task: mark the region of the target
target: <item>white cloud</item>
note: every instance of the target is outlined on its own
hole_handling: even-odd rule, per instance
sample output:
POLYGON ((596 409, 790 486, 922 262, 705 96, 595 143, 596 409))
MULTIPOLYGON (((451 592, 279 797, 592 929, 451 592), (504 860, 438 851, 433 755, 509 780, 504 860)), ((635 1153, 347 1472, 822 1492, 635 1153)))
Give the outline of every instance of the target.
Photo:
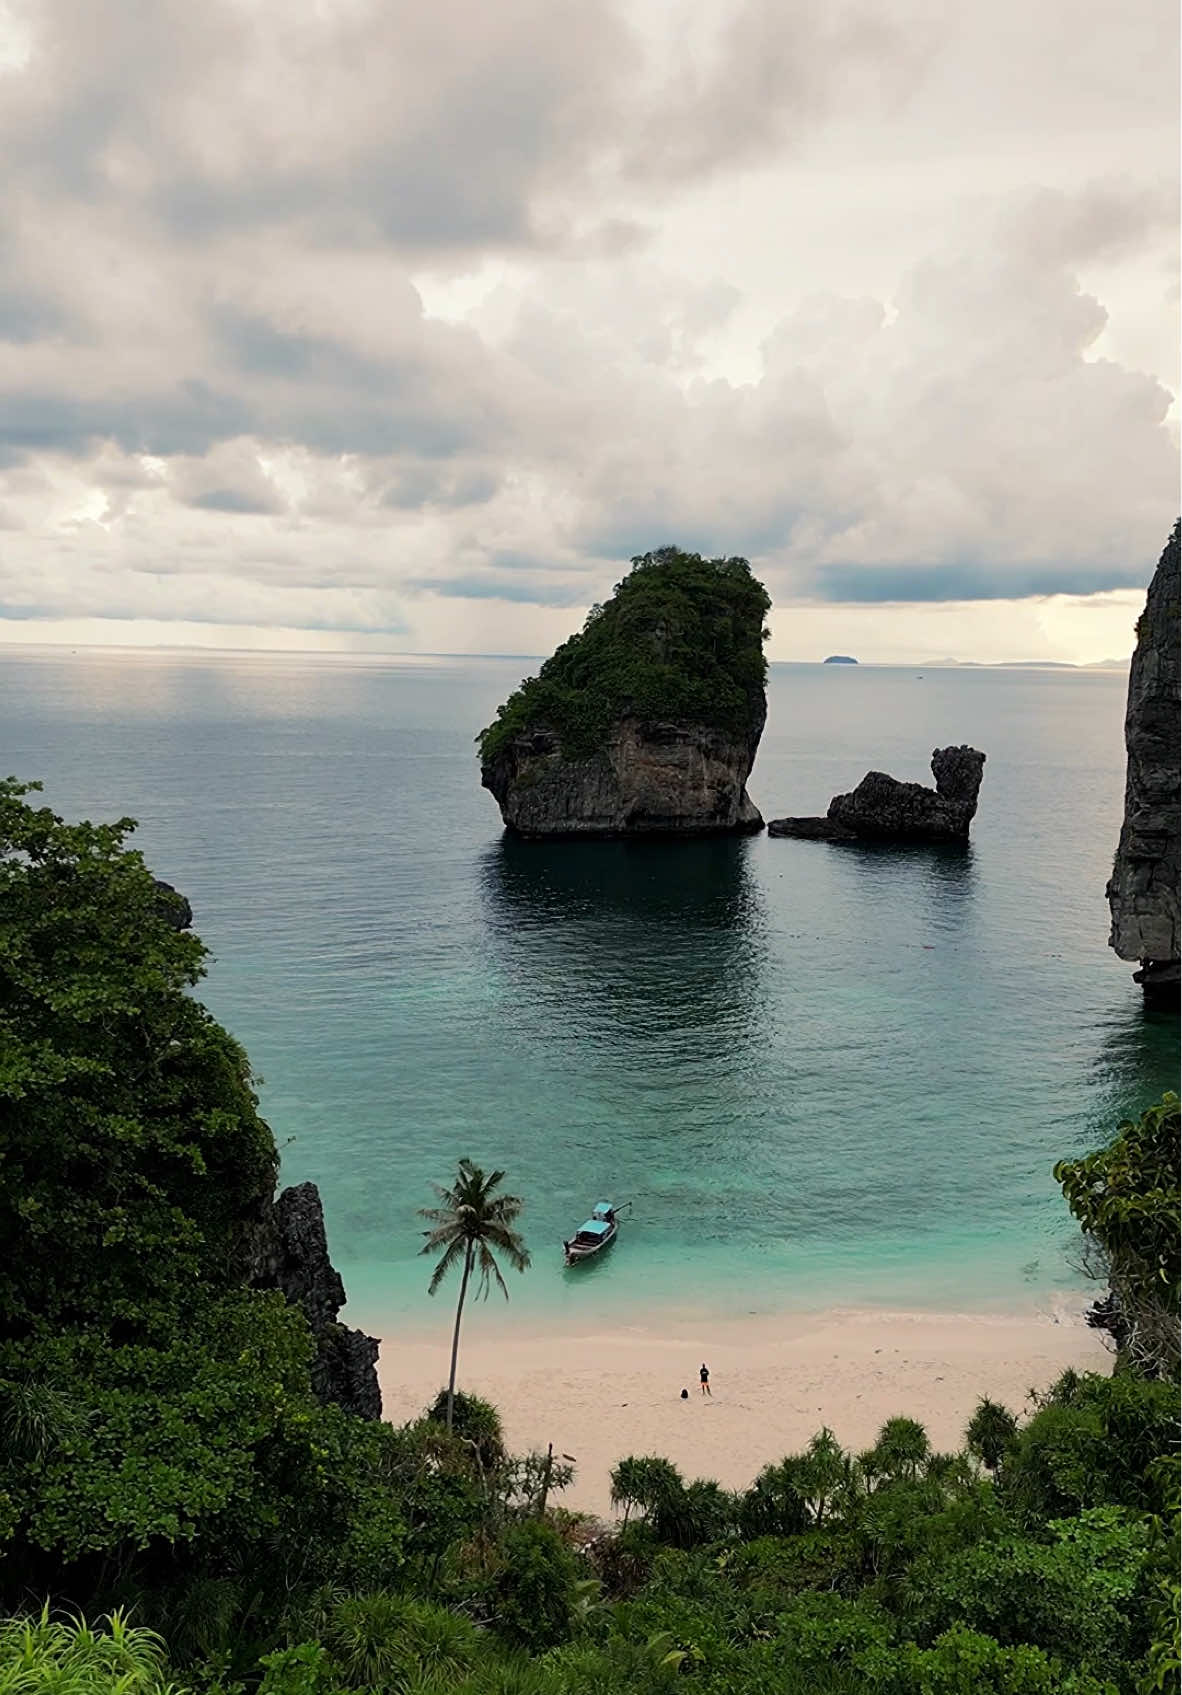
POLYGON ((1164 167, 1175 126, 1170 47, 1177 25, 1154 0, 1132 0, 1118 18, 1096 5, 836 5, 589 3, 574 13, 524 0, 493 6, 338 0, 299 12, 262 0, 127 9, 113 0, 49 0, 0 32, 0 157, 9 212, 0 255, 0 640, 85 618, 110 629, 308 629, 312 641, 520 651, 551 645, 618 576, 628 554, 665 541, 750 554, 777 597, 777 631, 826 631, 828 607, 904 649, 933 615, 980 645, 1001 618, 1045 648, 1117 628, 1117 596, 1146 580, 1175 510, 1176 448, 1168 419, 1175 341, 1176 190, 1164 167))

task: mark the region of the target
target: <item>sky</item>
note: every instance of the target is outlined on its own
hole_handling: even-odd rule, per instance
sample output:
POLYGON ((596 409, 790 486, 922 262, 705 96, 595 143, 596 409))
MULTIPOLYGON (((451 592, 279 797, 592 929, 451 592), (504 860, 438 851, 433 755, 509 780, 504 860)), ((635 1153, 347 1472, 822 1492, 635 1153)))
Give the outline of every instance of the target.
POLYGON ((548 652, 625 573, 631 556, 664 544, 747 558, 773 595, 771 658, 807 661, 837 650, 869 660, 1097 660, 1127 656, 1145 588, 1178 508, 1178 12, 1171 0, 788 0, 224 0, 0 0, 0 641, 435 652, 548 652))

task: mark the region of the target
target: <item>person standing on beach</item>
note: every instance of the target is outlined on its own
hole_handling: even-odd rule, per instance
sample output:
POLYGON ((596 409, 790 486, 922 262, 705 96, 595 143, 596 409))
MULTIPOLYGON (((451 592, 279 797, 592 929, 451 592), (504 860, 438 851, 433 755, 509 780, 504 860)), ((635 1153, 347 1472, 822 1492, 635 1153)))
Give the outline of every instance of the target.
POLYGON ((701 1395, 713 1397, 709 1384, 709 1370, 706 1364, 703 1362, 700 1368, 700 1375, 701 1395))

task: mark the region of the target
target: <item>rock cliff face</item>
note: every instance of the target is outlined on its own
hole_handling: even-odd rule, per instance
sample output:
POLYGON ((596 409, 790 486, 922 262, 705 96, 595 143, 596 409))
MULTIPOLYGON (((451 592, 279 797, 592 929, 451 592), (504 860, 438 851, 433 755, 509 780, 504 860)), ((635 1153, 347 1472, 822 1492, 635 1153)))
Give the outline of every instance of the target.
POLYGON ((312 1371, 313 1388, 322 1400, 333 1402, 360 1416, 377 1420, 381 1415, 381 1399, 376 1370, 379 1342, 336 1321, 346 1297, 342 1280, 329 1259, 321 1199, 315 1184, 307 1183, 284 1189, 265 1211, 249 1244, 248 1279, 253 1288, 280 1290, 288 1301, 303 1308, 318 1348, 312 1371))
POLYGON ((934 750, 930 764, 937 783, 934 790, 915 783, 901 782, 881 772, 869 772, 853 792, 833 797, 826 816, 772 820, 768 827, 769 835, 844 841, 966 841, 976 808, 986 755, 965 745, 934 750))
POLYGON ((1176 524, 1158 563, 1137 628, 1137 642, 1130 672, 1125 730, 1127 775, 1124 818, 1112 876, 1106 890, 1112 917, 1110 945, 1122 959, 1140 960, 1142 969, 1133 975, 1150 996, 1177 999, 1179 986, 1179 722, 1180 700, 1179 629, 1179 528, 1176 524))
POLYGON ((759 831, 764 823, 745 788, 763 727, 763 712, 747 736, 700 725, 621 718, 608 733, 602 750, 582 759, 565 757, 556 733, 535 728, 518 736, 482 763, 481 782, 496 798, 506 826, 526 837, 736 833, 759 831))

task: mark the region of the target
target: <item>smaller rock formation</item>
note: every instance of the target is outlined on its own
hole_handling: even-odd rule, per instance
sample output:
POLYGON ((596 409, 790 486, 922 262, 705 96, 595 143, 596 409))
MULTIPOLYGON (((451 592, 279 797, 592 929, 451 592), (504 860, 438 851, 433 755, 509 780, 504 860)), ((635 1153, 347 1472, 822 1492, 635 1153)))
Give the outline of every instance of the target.
POLYGON ((1176 1001, 1179 993, 1179 880, 1180 872, 1179 783, 1180 777, 1179 528, 1176 524, 1158 563, 1137 628, 1137 642, 1130 670, 1125 731, 1127 774, 1124 818, 1112 875, 1106 890, 1111 912, 1110 945, 1121 958, 1142 962, 1133 979, 1142 985, 1148 1000, 1176 1001))
POLYGON ((829 655, 822 663, 829 665, 855 665, 859 662, 853 657, 845 655, 829 655))
POLYGON ((381 1417, 381 1397, 375 1368, 379 1350, 378 1341, 336 1321, 346 1297, 343 1281, 329 1259, 322 1205, 317 1185, 309 1182, 284 1189, 274 1201, 253 1245, 251 1284, 256 1288, 278 1288, 289 1302, 301 1306, 317 1344, 317 1355, 312 1368, 312 1387, 321 1400, 335 1403, 363 1418, 376 1419, 381 1417))
POLYGON ((935 790, 874 771, 868 773, 854 791, 832 798, 826 817, 783 818, 769 822, 768 834, 816 840, 966 842, 975 811, 986 755, 964 745, 934 750, 930 765, 936 780, 935 790))

